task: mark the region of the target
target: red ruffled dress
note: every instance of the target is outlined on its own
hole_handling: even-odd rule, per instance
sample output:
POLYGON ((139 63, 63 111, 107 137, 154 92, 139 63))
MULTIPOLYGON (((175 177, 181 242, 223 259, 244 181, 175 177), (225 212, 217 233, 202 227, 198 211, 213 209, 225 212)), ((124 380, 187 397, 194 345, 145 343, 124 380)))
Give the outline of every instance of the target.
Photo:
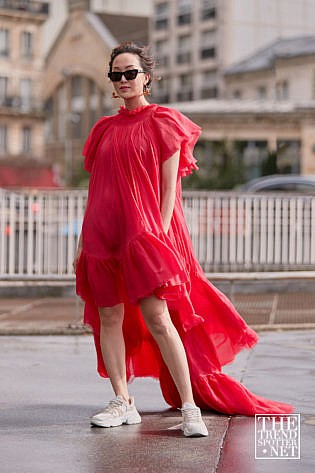
POLYGON ((240 350, 253 347, 258 340, 257 335, 244 321, 227 298, 207 280, 195 256, 183 213, 181 201, 181 178, 197 168, 192 152, 200 133, 200 128, 176 110, 152 104, 130 111, 121 106, 118 114, 101 118, 94 126, 86 142, 83 153, 85 169, 91 172, 87 204, 82 229, 83 249, 76 269, 77 293, 85 300, 84 322, 92 327, 96 346, 99 375, 108 377, 102 358, 100 346, 100 325, 97 307, 111 306, 124 302, 125 314, 123 328, 126 347, 126 363, 128 382, 134 377, 153 377, 159 379, 163 395, 167 403, 174 407, 181 407, 180 397, 154 340, 145 325, 138 304, 140 299, 153 294, 167 301, 171 316, 182 340, 187 354, 195 400, 198 406, 228 414, 253 415, 257 413, 290 413, 294 409, 291 405, 265 399, 252 393, 243 385, 221 371, 222 366, 232 361, 240 350), (175 206, 168 235, 163 230, 160 208, 161 194, 161 173, 163 162, 172 156, 179 149, 181 149, 175 206))

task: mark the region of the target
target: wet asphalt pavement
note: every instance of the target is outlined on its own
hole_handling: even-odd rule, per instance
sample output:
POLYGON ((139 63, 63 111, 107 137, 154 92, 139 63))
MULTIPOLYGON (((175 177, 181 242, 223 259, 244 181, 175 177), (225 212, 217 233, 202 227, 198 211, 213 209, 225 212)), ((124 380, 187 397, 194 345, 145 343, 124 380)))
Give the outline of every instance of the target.
POLYGON ((315 471, 314 445, 315 435, 315 330, 294 331, 273 331, 260 333, 260 342, 249 352, 245 350, 224 371, 240 380, 254 392, 269 398, 291 403, 296 407, 295 412, 301 414, 301 459, 254 460, 254 417, 228 416, 208 411, 203 413, 209 432, 209 438, 185 439, 180 430, 167 430, 180 422, 180 413, 169 409, 163 400, 157 381, 150 379, 136 379, 130 386, 131 394, 135 396, 137 406, 142 416, 142 423, 134 426, 123 426, 111 429, 90 428, 89 417, 100 410, 113 396, 108 380, 101 380, 96 373, 93 341, 91 335, 71 336, 0 336, 0 402, 0 473, 90 473, 113 472, 143 473, 147 472, 168 473, 186 472, 197 473, 274 473, 310 473, 315 471))

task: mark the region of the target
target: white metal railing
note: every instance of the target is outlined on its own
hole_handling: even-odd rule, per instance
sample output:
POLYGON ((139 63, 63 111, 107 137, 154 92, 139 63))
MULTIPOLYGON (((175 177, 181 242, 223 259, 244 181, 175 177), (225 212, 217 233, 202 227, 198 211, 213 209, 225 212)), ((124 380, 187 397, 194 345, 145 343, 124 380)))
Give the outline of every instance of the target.
MULTIPOLYGON (((242 194, 229 192, 184 191, 183 196, 184 210, 196 255, 205 272, 308 270, 315 270, 315 197, 309 196, 265 195, 242 194)), ((1 190, 0 195, 0 279, 54 279, 59 280, 74 279, 72 263, 82 223, 87 195, 86 191, 62 191, 12 192, 1 190)))

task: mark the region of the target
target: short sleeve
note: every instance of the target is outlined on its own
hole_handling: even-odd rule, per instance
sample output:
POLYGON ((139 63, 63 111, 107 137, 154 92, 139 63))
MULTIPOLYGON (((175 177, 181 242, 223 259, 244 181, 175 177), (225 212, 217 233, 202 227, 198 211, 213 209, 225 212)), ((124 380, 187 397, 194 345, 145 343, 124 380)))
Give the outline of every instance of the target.
POLYGON ((159 106, 155 112, 155 117, 157 121, 156 126, 159 142, 162 163, 173 155, 180 148, 179 174, 180 178, 189 175, 194 169, 198 169, 196 162, 197 162, 193 155, 193 150, 201 132, 201 128, 194 123, 184 115, 178 111, 174 109, 159 106))
POLYGON ((88 172, 92 172, 93 167, 95 159, 96 152, 99 144, 110 123, 110 119, 113 117, 105 116, 98 120, 93 127, 84 145, 82 153, 84 157, 84 169, 88 171, 88 172))

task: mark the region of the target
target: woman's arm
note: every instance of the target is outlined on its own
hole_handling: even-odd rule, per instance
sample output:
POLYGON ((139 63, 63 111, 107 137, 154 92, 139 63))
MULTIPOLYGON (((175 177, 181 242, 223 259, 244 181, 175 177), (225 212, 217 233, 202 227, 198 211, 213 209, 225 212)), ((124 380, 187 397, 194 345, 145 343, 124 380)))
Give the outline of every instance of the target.
POLYGON ((165 161, 162 165, 161 197, 161 213, 163 225, 163 228, 166 234, 168 232, 175 204, 176 188, 180 153, 179 149, 175 154, 165 161))

